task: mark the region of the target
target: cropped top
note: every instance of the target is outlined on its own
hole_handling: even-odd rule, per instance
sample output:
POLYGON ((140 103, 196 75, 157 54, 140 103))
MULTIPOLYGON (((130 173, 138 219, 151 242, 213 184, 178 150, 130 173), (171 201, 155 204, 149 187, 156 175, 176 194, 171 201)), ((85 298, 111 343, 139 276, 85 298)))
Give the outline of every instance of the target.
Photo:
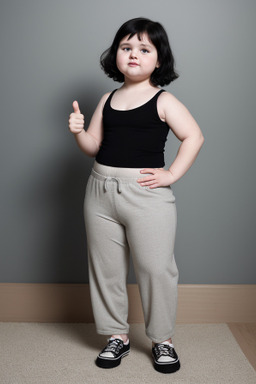
POLYGON ((95 158, 97 162, 104 165, 116 167, 139 168, 160 168, 165 165, 164 158, 164 149, 169 131, 169 126, 159 118, 157 107, 157 102, 158 96, 165 90, 160 90, 154 97, 144 104, 136 108, 128 110, 115 110, 110 105, 112 97, 116 90, 114 90, 109 96, 105 103, 103 110, 103 139, 98 153, 95 158))

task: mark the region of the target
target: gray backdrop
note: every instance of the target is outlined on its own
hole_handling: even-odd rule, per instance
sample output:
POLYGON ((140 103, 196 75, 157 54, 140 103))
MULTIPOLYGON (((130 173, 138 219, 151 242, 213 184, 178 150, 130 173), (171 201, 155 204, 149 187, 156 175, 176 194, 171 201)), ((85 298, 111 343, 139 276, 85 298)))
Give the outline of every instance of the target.
MULTIPOLYGON (((1 4, 0 20, 1 84, 1 226, 0 281, 22 283, 88 283, 86 243, 82 209, 85 187, 93 161, 79 150, 68 128, 68 120, 73 100, 77 99, 88 124, 91 116, 102 94, 120 86, 105 76, 99 65, 99 56, 110 44, 118 27, 129 18, 143 16, 161 22, 168 32, 180 78, 166 88, 185 104, 197 121, 205 137, 205 143, 195 163, 188 173, 173 186, 178 209, 178 225, 176 245, 176 259, 180 274, 180 283, 206 284, 256 284, 255 237, 255 163, 256 79, 255 28, 256 2, 251 0, 207 0, 154 1, 148 0, 123 2, 116 0, 101 1, 19 0, 3 0, 1 4)), ((180 143, 170 131, 165 154, 166 168, 171 165, 180 143)), ((136 282, 131 265, 129 283, 136 282)))

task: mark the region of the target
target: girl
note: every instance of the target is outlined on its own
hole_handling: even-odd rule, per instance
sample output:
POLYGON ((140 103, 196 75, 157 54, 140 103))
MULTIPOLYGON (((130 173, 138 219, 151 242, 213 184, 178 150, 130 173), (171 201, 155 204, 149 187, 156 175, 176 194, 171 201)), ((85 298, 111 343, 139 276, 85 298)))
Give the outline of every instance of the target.
POLYGON ((87 238, 90 291, 97 333, 111 336, 96 360, 98 367, 109 368, 119 365, 122 357, 126 356, 130 351, 128 315, 128 303, 126 285, 129 268, 129 250, 132 254, 134 268, 142 302, 146 334, 152 341, 152 354, 154 367, 158 372, 169 373, 177 371, 180 367, 179 359, 172 342, 176 317, 178 272, 174 256, 174 246, 176 230, 176 210, 175 199, 171 186, 185 174, 195 160, 204 141, 200 128, 185 106, 170 93, 158 87, 170 83, 178 77, 174 70, 174 60, 166 33, 161 24, 144 18, 137 18, 128 21, 121 26, 116 35, 111 46, 101 57, 101 65, 106 74, 124 85, 102 97, 93 115, 87 131, 84 130, 84 116, 80 111, 77 101, 73 102, 74 113, 70 113, 69 126, 70 130, 75 136, 78 146, 88 155, 96 158, 86 188, 84 211, 87 238), (164 147, 170 128, 181 142, 176 158, 168 170, 164 169, 164 147))

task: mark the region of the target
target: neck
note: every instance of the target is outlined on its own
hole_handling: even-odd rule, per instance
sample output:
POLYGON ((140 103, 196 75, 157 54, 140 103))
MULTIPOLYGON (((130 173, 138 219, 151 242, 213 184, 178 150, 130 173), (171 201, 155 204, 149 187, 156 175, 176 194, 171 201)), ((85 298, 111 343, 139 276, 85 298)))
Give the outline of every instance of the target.
POLYGON ((142 81, 137 81, 139 82, 132 81, 129 79, 125 78, 125 81, 122 87, 121 88, 128 90, 132 89, 135 90, 144 90, 150 88, 156 88, 155 86, 151 84, 150 79, 149 79, 142 81))

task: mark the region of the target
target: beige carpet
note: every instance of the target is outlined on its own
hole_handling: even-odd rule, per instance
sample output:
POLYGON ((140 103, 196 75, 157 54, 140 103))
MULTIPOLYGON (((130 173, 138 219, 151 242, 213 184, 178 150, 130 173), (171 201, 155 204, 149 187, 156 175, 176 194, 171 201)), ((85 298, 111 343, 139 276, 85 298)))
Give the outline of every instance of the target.
POLYGON ((145 336, 144 324, 132 324, 130 336, 131 344, 131 353, 123 359, 120 366, 109 370, 98 368, 94 362, 96 356, 106 343, 107 336, 96 335, 94 324, 32 323, 0 323, 0 384, 106 384, 110 383, 131 384, 153 383, 194 384, 256 384, 256 373, 242 352, 227 325, 223 324, 209 324, 177 325, 174 343, 181 362, 181 368, 178 372, 166 375, 157 372, 153 369, 151 357, 151 341, 145 336))

